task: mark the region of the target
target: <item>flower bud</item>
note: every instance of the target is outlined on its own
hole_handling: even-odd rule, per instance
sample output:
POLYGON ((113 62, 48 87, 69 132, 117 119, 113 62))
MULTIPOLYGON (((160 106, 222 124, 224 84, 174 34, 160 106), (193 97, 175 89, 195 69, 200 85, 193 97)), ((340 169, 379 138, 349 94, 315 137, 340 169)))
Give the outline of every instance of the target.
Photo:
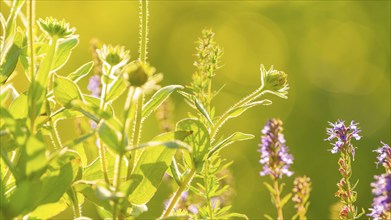
POLYGON ((138 61, 128 65, 125 71, 127 79, 131 86, 140 87, 142 86, 148 81, 149 77, 153 75, 155 71, 155 68, 151 67, 147 64, 138 61))
POLYGON ((74 34, 75 30, 75 28, 70 28, 70 24, 66 22, 63 20, 59 21, 51 17, 47 17, 44 21, 44 19, 39 19, 37 23, 41 30, 49 36, 52 37, 57 36, 55 37, 61 38, 65 38, 69 37, 74 34))
POLYGON ((261 76, 263 84, 264 85, 266 90, 267 89, 276 92, 286 93, 288 89, 287 76, 287 74, 282 71, 272 69, 274 68, 272 67, 268 70, 265 69, 263 65, 261 65, 261 76))

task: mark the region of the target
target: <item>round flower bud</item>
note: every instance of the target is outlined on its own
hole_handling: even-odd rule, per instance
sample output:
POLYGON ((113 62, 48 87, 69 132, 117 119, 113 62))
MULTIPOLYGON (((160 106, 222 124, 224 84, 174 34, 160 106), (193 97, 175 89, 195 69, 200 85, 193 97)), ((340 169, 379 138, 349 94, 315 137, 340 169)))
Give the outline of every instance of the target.
POLYGON ((138 62, 131 63, 126 69, 127 78, 131 86, 140 87, 144 85, 148 80, 150 76, 152 76, 155 71, 155 69, 147 64, 137 61, 138 62))

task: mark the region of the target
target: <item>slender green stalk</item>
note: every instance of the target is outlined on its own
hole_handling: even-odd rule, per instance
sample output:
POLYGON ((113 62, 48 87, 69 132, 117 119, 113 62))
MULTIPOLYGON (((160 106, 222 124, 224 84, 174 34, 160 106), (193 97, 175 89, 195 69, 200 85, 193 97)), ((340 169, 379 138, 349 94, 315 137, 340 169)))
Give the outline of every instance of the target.
POLYGON ((147 58, 147 53, 148 33, 148 18, 149 14, 148 7, 148 0, 139 0, 140 6, 140 33, 139 58, 140 61, 146 62, 147 58))
MULTIPOLYGON (((125 149, 127 133, 129 129, 129 127, 133 121, 134 117, 132 116, 135 115, 130 113, 135 110, 134 107, 134 102, 138 97, 138 93, 136 88, 134 87, 130 87, 124 108, 124 118, 125 120, 123 125, 121 142, 121 146, 125 149)), ((124 156, 124 152, 122 151, 117 155, 116 160, 116 165, 114 175, 113 185, 115 189, 116 193, 117 192, 119 191, 121 175, 122 161, 124 156)), ((115 201, 113 207, 113 219, 116 220, 119 214, 118 205, 118 201, 115 201)))
POLYGON ((342 177, 343 179, 346 183, 347 202, 349 214, 348 215, 353 218, 351 219, 356 219, 356 213, 355 208, 353 202, 354 204, 353 194, 351 185, 350 180, 351 174, 352 176, 351 162, 351 158, 349 152, 345 152, 341 155, 346 164, 348 170, 348 174, 346 175, 341 175, 344 177, 342 177))
POLYGON ((189 173, 183 181, 170 202, 168 207, 163 213, 161 217, 161 218, 165 218, 169 216, 180 198, 181 195, 186 189, 190 183, 195 174, 195 168, 192 168, 189 173))
POLYGON ((7 153, 2 150, 1 153, 2 158, 4 162, 7 166, 8 168, 6 172, 3 180, 4 184, 7 184, 12 174, 16 180, 17 177, 16 174, 16 169, 14 165, 15 164, 18 162, 20 156, 20 152, 19 149, 16 149, 11 159, 11 161, 8 157, 7 153))
MULTIPOLYGON (((103 143, 99 138, 99 144, 98 148, 99 152, 99 157, 101 164, 101 168, 104 178, 105 182, 110 185, 110 181, 108 176, 106 160, 106 153, 105 148, 103 143)), ((108 90, 106 83, 102 83, 102 91, 100 99, 100 110, 104 110, 105 109, 106 101, 107 90, 108 90)), ((108 76, 109 75, 110 75, 113 69, 110 65, 108 76)))
POLYGON ((278 216, 278 220, 283 220, 283 214, 281 202, 281 197, 280 199, 281 193, 279 188, 278 179, 274 178, 273 180, 274 184, 274 188, 275 194, 273 195, 274 197, 275 205, 277 210, 278 216))
POLYGON ((60 138, 55 124, 50 116, 51 114, 51 109, 49 101, 47 99, 46 104, 46 111, 49 119, 48 122, 51 129, 50 130, 50 136, 55 150, 61 149, 64 146, 61 144, 61 140, 60 138))
MULTIPOLYGON (((134 126, 132 137, 132 146, 136 146, 139 144, 141 136, 142 124, 143 123, 142 118, 142 109, 144 102, 144 94, 141 94, 138 98, 137 102, 134 126)), ((139 149, 139 150, 134 151, 133 155, 129 157, 129 165, 127 175, 127 181, 130 177, 131 173, 137 162, 143 149, 139 149)))
POLYGON ((261 91, 263 90, 263 86, 262 86, 256 90, 252 93, 241 100, 228 109, 218 120, 215 125, 212 129, 211 132, 211 140, 214 140, 215 136, 217 133, 219 129, 227 120, 229 116, 229 113, 234 109, 243 105, 247 104, 255 99, 256 99, 263 95, 265 91, 261 91))
POLYGON ((69 190, 68 189, 68 194, 71 198, 72 203, 73 205, 73 209, 74 217, 75 219, 81 217, 82 215, 79 202, 78 199, 77 194, 73 188, 71 186, 69 190))
POLYGON ((35 77, 34 68, 35 70, 35 64, 34 45, 34 32, 35 12, 35 0, 29 0, 28 2, 29 4, 27 5, 28 7, 28 47, 30 63, 29 69, 30 75, 29 73, 31 82, 33 82, 35 77))
POLYGON ((58 40, 57 36, 52 37, 49 49, 46 55, 36 76, 34 76, 34 81, 30 84, 29 93, 29 100, 30 104, 29 106, 30 124, 31 134, 34 134, 35 126, 35 121, 38 116, 47 92, 47 84, 50 77, 50 72, 57 46, 58 40), (42 88, 37 89, 36 85, 37 86, 41 86, 42 88))

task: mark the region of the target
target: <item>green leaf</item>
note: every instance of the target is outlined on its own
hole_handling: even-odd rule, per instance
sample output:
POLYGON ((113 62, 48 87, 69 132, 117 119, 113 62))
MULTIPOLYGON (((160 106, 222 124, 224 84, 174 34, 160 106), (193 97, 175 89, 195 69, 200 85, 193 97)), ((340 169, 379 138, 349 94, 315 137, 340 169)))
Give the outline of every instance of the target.
POLYGON ((288 202, 292 195, 292 193, 290 193, 286 195, 281 201, 281 207, 282 207, 288 202))
POLYGON ((112 150, 117 153, 121 153, 120 154, 124 153, 125 149, 122 149, 123 146, 121 145, 122 133, 117 130, 110 124, 105 121, 99 125, 99 128, 98 133, 101 140, 112 150))
POLYGON ((203 123, 197 119, 183 119, 177 123, 176 127, 176 131, 188 131, 192 133, 191 135, 187 137, 184 141, 189 144, 192 148, 192 155, 193 162, 197 169, 197 171, 200 171, 207 156, 208 152, 210 148, 210 138, 209 133, 207 129, 203 123))
MULTIPOLYGON (((144 150, 141 155, 131 175, 130 179, 126 182, 122 188, 124 192, 129 195, 129 199, 132 204, 141 205, 146 203, 152 198, 156 191, 163 177, 165 172, 168 168, 176 151, 175 149, 171 148, 161 145, 162 146, 149 147, 144 150)), ((156 137, 151 141, 160 142, 164 142, 179 139, 178 135, 173 132, 169 132, 156 137)))
POLYGON ((20 215, 24 215, 31 212, 39 206, 44 204, 53 203, 57 202, 65 192, 72 182, 73 172, 72 164, 68 163, 55 172, 48 172, 46 176, 41 179, 27 179, 19 183, 16 188, 11 195, 9 199, 6 210, 6 215, 9 219, 20 215))
MULTIPOLYGON (((98 158, 95 160, 89 165, 84 169, 83 176, 83 180, 104 180, 104 175, 103 177, 101 162, 99 158, 98 158)), ((108 174, 108 176, 113 176, 115 167, 115 157, 114 157, 110 154, 106 154, 106 162, 108 174)))
POLYGON ((41 138, 38 136, 30 136, 27 141, 25 145, 25 146, 22 147, 19 162, 17 167, 18 167, 25 176, 31 176, 36 173, 39 177, 41 175, 44 170, 45 170, 48 163, 48 162, 47 158, 45 154, 45 149, 46 151, 45 145, 41 138))
POLYGON ((246 104, 247 105, 240 106, 236 108, 232 109, 228 112, 228 118, 234 118, 239 116, 243 113, 250 108, 260 105, 269 105, 273 103, 269 100, 265 99, 266 100, 258 101, 254 102, 246 104))
POLYGON ((77 82, 82 78, 84 77, 90 72, 94 65, 94 62, 92 61, 89 62, 83 65, 73 72, 68 75, 67 77, 76 83, 77 82))
POLYGON ((66 107, 74 100, 83 100, 82 97, 81 93, 77 85, 71 80, 65 77, 55 75, 54 80, 54 96, 56 100, 57 101, 61 104, 66 107))
POLYGON ((246 140, 253 139, 255 136, 251 134, 247 134, 240 132, 235 132, 235 133, 231 135, 227 138, 214 145, 209 153, 209 157, 211 156, 222 149, 238 141, 242 141, 246 140))
POLYGON ((167 86, 160 89, 151 97, 147 103, 145 103, 142 109, 143 113, 143 118, 145 119, 162 104, 173 92, 179 89, 183 89, 183 86, 177 85, 169 85, 171 86, 167 86))
POLYGON ((25 94, 21 94, 10 104, 9 109, 9 110, 13 117, 16 119, 26 118, 28 113, 28 98, 25 94))
POLYGON ((197 109, 207 120, 211 125, 212 126, 214 126, 213 122, 205 108, 199 100, 195 97, 194 98, 194 102, 197 109))
POLYGON ((274 195, 275 194, 275 190, 274 189, 269 183, 265 182, 263 182, 263 183, 269 191, 271 193, 274 195))
MULTIPOLYGON (((110 203, 110 200, 114 199, 118 200, 118 196, 123 196, 121 192, 119 195, 114 192, 102 182, 96 181, 77 181, 73 186, 75 190, 83 194, 87 200, 91 201, 92 202, 96 205, 98 209, 102 209, 103 213, 101 214, 111 213, 109 212, 113 209, 110 203)), ((123 201, 126 205, 130 206, 127 201, 123 201)))
POLYGON ((60 42, 58 45, 54 58, 52 67, 52 71, 56 71, 62 67, 66 63, 69 58, 72 51, 77 45, 79 41, 77 36, 73 38, 70 38, 60 42))
POLYGON ((64 211, 68 206, 66 202, 62 197, 58 202, 54 203, 51 203, 43 205, 37 207, 33 212, 29 213, 29 217, 39 219, 48 219, 53 217, 64 211))
POLYGON ((23 43, 24 37, 23 33, 19 30, 15 35, 13 44, 12 45, 9 49, 4 61, 1 65, 0 68, 0 83, 3 83, 7 81, 7 80, 14 71, 16 67, 19 56, 21 54, 22 50, 23 43))
POLYGON ((16 20, 17 16, 23 5, 25 1, 23 0, 15 0, 17 1, 13 1, 13 3, 10 14, 7 20, 6 26, 4 34, 4 40, 1 45, 0 56, 0 65, 2 65, 4 61, 4 58, 6 58, 6 55, 11 47, 12 47, 16 33, 16 29, 17 25, 16 24, 16 20))
POLYGON ((109 102, 111 102, 117 99, 128 87, 123 78, 124 77, 117 77, 108 87, 108 92, 106 97, 106 101, 109 102))

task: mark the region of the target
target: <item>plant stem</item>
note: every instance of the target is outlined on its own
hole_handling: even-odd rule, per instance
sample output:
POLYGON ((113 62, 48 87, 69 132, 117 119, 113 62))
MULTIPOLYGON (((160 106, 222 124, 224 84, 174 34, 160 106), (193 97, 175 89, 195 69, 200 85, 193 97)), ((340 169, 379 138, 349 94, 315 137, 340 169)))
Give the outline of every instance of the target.
POLYGON ((7 184, 11 176, 11 172, 15 179, 17 179, 18 178, 15 166, 14 164, 17 164, 18 161, 20 156, 20 152, 19 149, 16 149, 14 154, 10 161, 7 154, 4 150, 1 150, 1 156, 4 162, 7 166, 8 168, 5 174, 3 181, 5 185, 7 184))
MULTIPOLYGON (((108 175, 106 161, 106 153, 105 148, 103 143, 100 138, 99 141, 99 147, 98 145, 99 152, 99 156, 101 164, 101 167, 105 182, 110 185, 110 181, 108 175)), ((100 110, 104 111, 106 102, 107 87, 106 83, 102 83, 102 91, 100 99, 100 110)), ((110 75, 112 71, 112 67, 110 66, 108 75, 110 75)))
POLYGON ((274 184, 274 192, 275 190, 274 199, 278 215, 278 220, 282 220, 283 218, 283 213, 281 204, 281 200, 280 195, 281 193, 279 188, 278 179, 274 178, 273 180, 274 184))
POLYGON ((176 192, 170 203, 168 207, 164 212, 161 217, 162 218, 168 217, 171 213, 173 209, 177 203, 180 198, 181 195, 190 184, 192 179, 195 174, 195 168, 193 167, 190 171, 189 173, 183 181, 182 183, 176 192))
POLYGON ((58 37, 53 36, 51 40, 50 46, 48 51, 44 59, 41 64, 41 67, 38 72, 34 78, 35 78, 30 85, 29 92, 29 108, 30 124, 30 128, 31 134, 34 134, 35 128, 35 121, 40 112, 42 105, 47 93, 48 82, 50 78, 50 74, 51 68, 56 50, 58 41, 58 37))
POLYGON ((61 149, 64 146, 62 146, 60 138, 58 132, 56 128, 56 126, 51 117, 51 109, 50 104, 48 100, 46 100, 46 112, 48 116, 49 119, 48 122, 51 129, 50 130, 50 136, 55 150, 61 149))
POLYGON ((211 140, 213 141, 220 127, 227 121, 229 117, 229 113, 233 110, 248 103, 261 96, 264 94, 263 89, 263 85, 260 87, 252 93, 241 100, 228 109, 218 120, 213 128, 212 127, 211 134, 211 140))
MULTIPOLYGON (((135 116, 134 127, 132 137, 132 146, 136 146, 139 144, 141 136, 142 124, 143 123, 142 118, 142 109, 144 102, 144 94, 140 94, 137 101, 136 112, 135 116)), ((136 164, 138 160, 143 149, 139 149, 134 151, 133 156, 130 157, 128 170, 127 175, 127 180, 129 179, 133 168, 135 167, 135 162, 136 164)))
POLYGON ((30 74, 30 79, 33 83, 35 76, 34 71, 35 67, 35 63, 34 46, 34 31, 35 11, 35 0, 29 0, 28 9, 28 47, 30 62, 29 70, 30 74))
POLYGON ((351 218, 355 220, 356 216, 355 208, 353 204, 354 203, 353 198, 353 193, 351 187, 350 178, 352 174, 351 165, 351 158, 349 153, 348 152, 344 152, 342 155, 342 157, 346 164, 348 171, 348 173, 345 177, 343 174, 343 178, 346 183, 347 189, 347 200, 349 212, 349 217, 353 217, 351 218))
POLYGON ((143 62, 146 62, 147 57, 147 53, 148 33, 148 18, 149 14, 148 7, 148 0, 139 0, 140 6, 140 40, 139 51, 140 55, 139 56, 139 60, 143 62))
MULTIPOLYGON (((136 88, 134 87, 130 87, 129 90, 125 104, 124 109, 124 122, 122 130, 121 146, 125 149, 126 139, 127 135, 126 135, 129 129, 129 127, 134 118, 133 115, 135 114, 130 114, 134 109, 134 100, 138 98, 138 93, 136 88)), ((119 192, 121 174, 122 162, 124 155, 124 151, 122 150, 118 154, 116 158, 116 165, 114 175, 113 185, 115 189, 115 192, 119 192)), ((119 214, 118 211, 118 201, 117 199, 114 203, 113 208, 113 219, 116 220, 119 214)))

